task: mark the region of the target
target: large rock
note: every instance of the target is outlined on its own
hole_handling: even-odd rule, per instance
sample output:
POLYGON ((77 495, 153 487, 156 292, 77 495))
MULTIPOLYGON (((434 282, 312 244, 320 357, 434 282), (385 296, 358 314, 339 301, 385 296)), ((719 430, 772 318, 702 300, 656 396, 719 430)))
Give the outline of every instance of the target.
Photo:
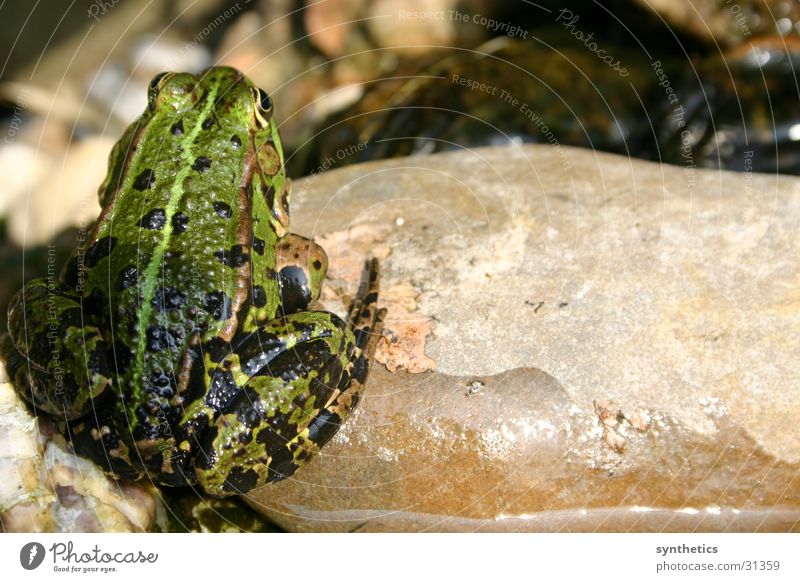
POLYGON ((288 530, 800 530, 800 389, 796 367, 800 357, 800 277, 797 260, 800 223, 800 182, 795 178, 716 172, 665 166, 565 147, 528 146, 483 149, 355 166, 296 181, 292 230, 318 236, 331 255, 333 285, 324 296, 333 305, 337 287, 351 291, 364 253, 382 257, 383 296, 390 313, 363 403, 321 455, 292 478, 250 494, 249 503, 288 530))

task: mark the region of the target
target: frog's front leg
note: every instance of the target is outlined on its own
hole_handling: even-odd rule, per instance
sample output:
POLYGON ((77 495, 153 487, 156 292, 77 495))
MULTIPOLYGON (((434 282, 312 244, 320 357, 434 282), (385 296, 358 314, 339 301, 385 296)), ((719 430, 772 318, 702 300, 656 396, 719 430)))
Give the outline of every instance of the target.
POLYGON ((284 314, 294 313, 306 309, 310 302, 316 300, 319 296, 322 284, 326 274, 328 265, 327 256, 323 248, 311 240, 293 233, 289 233, 281 239, 276 249, 276 269, 281 295, 281 304, 284 314))
POLYGON ((200 485, 209 493, 220 496, 243 493, 272 481, 280 480, 294 473, 300 463, 319 449, 338 429, 343 416, 357 404, 361 383, 350 381, 357 341, 347 323, 334 314, 326 312, 301 312, 276 319, 238 344, 234 352, 225 357, 210 375, 212 383, 216 374, 230 374, 242 389, 223 409, 201 443, 195 470, 200 485))
POLYGON ((70 288, 59 282, 49 284, 47 279, 36 279, 29 282, 10 302, 8 314, 9 335, 3 338, 1 348, 9 374, 23 397, 36 407, 60 419, 71 420, 86 414, 91 408, 93 401, 111 385, 111 376, 107 358, 108 350, 107 345, 98 328, 82 307, 79 296, 70 288))

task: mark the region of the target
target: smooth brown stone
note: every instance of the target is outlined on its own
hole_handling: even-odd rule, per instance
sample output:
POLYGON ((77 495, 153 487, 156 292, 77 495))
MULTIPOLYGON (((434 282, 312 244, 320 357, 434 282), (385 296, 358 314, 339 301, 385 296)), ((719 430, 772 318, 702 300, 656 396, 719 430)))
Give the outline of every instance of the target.
POLYGON ((537 145, 480 149, 357 165, 296 180, 293 231, 317 236, 331 257, 331 286, 322 298, 335 310, 334 289, 348 302, 365 254, 381 258, 383 305, 388 308, 385 332, 360 408, 323 452, 289 479, 250 494, 250 502, 278 525, 290 531, 525 530, 783 531, 800 529, 800 392, 796 367, 800 357, 800 271, 797 234, 800 229, 800 182, 797 178, 722 172, 655 164, 573 148, 537 145))

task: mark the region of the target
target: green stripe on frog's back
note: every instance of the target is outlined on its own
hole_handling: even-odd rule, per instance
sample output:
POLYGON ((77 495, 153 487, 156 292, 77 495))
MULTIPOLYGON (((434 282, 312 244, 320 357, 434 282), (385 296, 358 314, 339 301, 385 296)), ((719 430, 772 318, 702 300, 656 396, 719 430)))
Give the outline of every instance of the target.
MULTIPOLYGON (((168 199, 164 209, 165 219, 164 227, 159 231, 161 235, 143 275, 140 291, 141 301, 139 305, 137 321, 138 336, 133 361, 130 386, 132 400, 137 403, 142 401, 142 377, 147 338, 147 326, 151 319, 154 298, 158 281, 158 270, 163 267, 164 256, 173 234, 173 226, 172 221, 180 201, 184 194, 184 184, 193 169, 194 155, 192 147, 202 129, 202 124, 208 117, 214 106, 219 86, 212 83, 205 95, 206 102, 194 125, 180 142, 181 153, 179 169, 174 178, 168 199)), ((128 174, 126 188, 130 188, 140 174, 141 168, 136 168, 128 174)), ((163 128, 154 127, 151 132, 163 128)), ((149 136, 143 136, 149 141, 149 136)))

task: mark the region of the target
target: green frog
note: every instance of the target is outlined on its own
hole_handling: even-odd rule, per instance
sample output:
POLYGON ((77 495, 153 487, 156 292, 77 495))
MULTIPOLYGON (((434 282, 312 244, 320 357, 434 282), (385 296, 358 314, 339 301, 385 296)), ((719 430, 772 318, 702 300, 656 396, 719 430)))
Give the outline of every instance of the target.
POLYGON ((318 298, 327 267, 325 250, 309 239, 288 232, 290 187, 270 96, 233 68, 215 67, 198 76, 185 73, 161 73, 150 82, 148 108, 126 131, 110 153, 108 174, 98 192, 102 212, 57 279, 35 279, 26 284, 8 305, 9 334, 2 340, 2 351, 19 394, 38 410, 54 418, 77 452, 90 458, 120 479, 148 478, 166 486, 198 486, 211 495, 225 497, 289 477, 335 434, 343 420, 359 401, 384 313, 378 309, 378 264, 369 260, 346 320, 328 312, 307 309, 318 298))

